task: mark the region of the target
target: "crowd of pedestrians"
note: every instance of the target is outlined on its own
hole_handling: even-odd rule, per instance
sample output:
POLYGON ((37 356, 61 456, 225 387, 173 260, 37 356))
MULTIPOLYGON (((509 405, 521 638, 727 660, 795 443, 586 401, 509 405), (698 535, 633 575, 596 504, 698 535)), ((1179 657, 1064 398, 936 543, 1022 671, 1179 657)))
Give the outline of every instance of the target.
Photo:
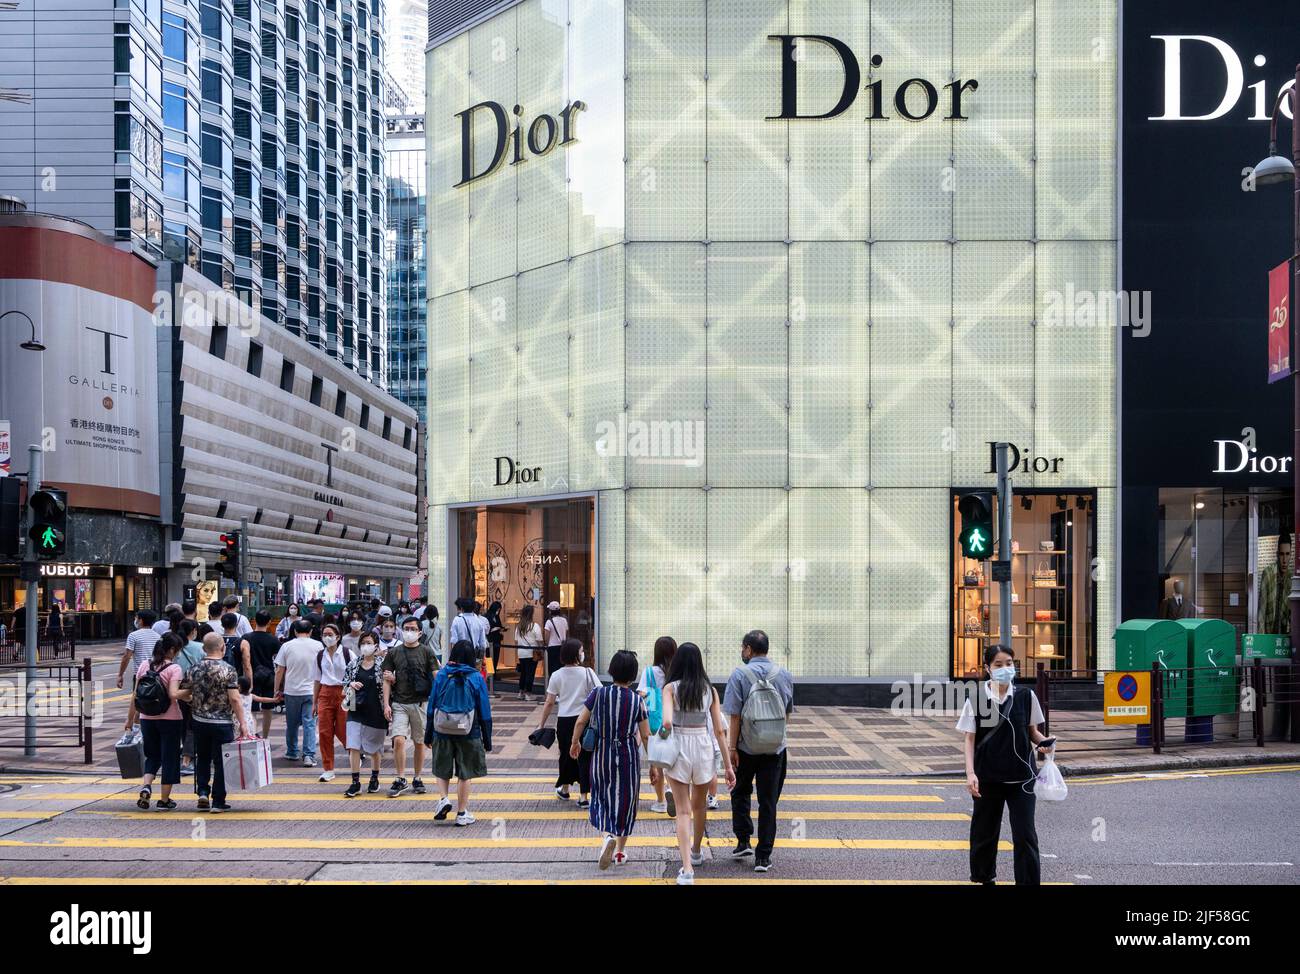
POLYGON ((519 699, 536 695, 538 664, 547 660, 543 703, 532 740, 557 746, 556 799, 585 809, 599 837, 599 869, 623 865, 638 816, 643 765, 655 794, 648 811, 673 817, 681 861, 677 883, 690 884, 703 859, 707 819, 721 781, 730 792, 736 860, 753 857, 756 872, 769 869, 776 837, 776 809, 786 775, 786 722, 793 705, 793 678, 768 658, 768 637, 757 629, 741 639, 741 661, 717 692, 696 644, 660 637, 647 666, 628 650, 612 655, 606 683, 587 662, 585 646, 573 637, 558 603, 549 604, 540 623, 529 606, 508 630, 495 602, 485 612, 472 598, 459 599, 444 653, 437 608, 423 603, 353 605, 335 616, 321 603, 292 604, 278 621, 265 608, 248 620, 233 597, 201 608, 190 602, 167 606, 161 618, 146 609, 138 613, 119 666, 119 686, 131 675, 133 691, 126 729, 139 726, 146 760, 138 807, 175 809, 174 787, 192 772, 199 810, 229 810, 220 748, 239 738, 271 737, 273 713, 284 712, 284 758, 320 770, 320 782, 335 780, 337 747, 346 750, 350 778, 345 797, 366 792, 380 792, 385 749, 392 746, 390 797, 427 793, 422 773, 428 766, 437 792, 432 818, 472 825, 471 782, 485 776, 492 745, 491 687, 485 677, 508 638, 518 651, 519 699), (758 821, 755 829, 750 804, 756 794, 758 821))

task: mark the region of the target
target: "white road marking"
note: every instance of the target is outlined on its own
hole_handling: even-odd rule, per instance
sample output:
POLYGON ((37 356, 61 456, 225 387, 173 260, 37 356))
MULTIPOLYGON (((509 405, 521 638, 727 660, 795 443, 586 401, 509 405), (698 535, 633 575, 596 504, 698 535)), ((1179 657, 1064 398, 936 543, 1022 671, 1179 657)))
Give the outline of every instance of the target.
POLYGON ((1153 865, 1158 866, 1183 867, 1291 867, 1296 864, 1289 862, 1154 862, 1153 865))

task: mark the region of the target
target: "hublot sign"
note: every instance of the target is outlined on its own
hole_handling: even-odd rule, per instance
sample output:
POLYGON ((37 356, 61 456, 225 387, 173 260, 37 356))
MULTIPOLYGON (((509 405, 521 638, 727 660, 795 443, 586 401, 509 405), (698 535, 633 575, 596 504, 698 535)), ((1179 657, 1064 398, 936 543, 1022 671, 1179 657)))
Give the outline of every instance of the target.
POLYGON ((575 100, 567 105, 555 116, 543 113, 532 120, 524 135, 522 106, 516 104, 513 108, 514 122, 510 120, 504 107, 495 101, 481 102, 455 115, 461 120, 462 144, 462 178, 455 186, 464 186, 490 175, 499 169, 506 157, 507 147, 511 148, 511 166, 526 161, 524 146, 533 156, 544 157, 557 146, 566 147, 577 140, 575 115, 587 107, 583 101, 575 100), (474 114, 480 110, 492 115, 496 130, 495 144, 491 160, 481 172, 475 172, 473 129, 474 114))

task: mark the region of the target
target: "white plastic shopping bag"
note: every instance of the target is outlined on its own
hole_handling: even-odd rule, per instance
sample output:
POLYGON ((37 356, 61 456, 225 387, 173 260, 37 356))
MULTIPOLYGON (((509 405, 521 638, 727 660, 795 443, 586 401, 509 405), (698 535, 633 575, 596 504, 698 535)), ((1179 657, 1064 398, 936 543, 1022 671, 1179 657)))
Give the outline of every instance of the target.
POLYGON ((1050 801, 1061 801, 1066 798, 1068 789, 1059 768, 1055 763, 1053 754, 1049 752, 1043 765, 1037 775, 1034 790, 1036 797, 1041 800, 1050 801))
POLYGON ((228 790, 253 790, 273 784, 269 742, 261 739, 253 738, 236 740, 222 746, 221 755, 223 764, 225 785, 228 790))

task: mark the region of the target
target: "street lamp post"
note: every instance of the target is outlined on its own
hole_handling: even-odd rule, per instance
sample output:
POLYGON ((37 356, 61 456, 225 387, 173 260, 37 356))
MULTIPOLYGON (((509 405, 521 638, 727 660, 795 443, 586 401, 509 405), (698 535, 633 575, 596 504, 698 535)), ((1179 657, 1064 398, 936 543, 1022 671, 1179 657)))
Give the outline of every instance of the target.
MULTIPOLYGON (((1300 181, 1296 181, 1296 167, 1300 165, 1300 120, 1296 120, 1297 94, 1300 89, 1300 65, 1297 65, 1295 86, 1283 89, 1276 98, 1270 122, 1270 144, 1268 157, 1254 168, 1255 184, 1266 185, 1289 183, 1293 186, 1293 252, 1291 260, 1294 294, 1300 295, 1300 181), (1278 118, 1284 101, 1290 101, 1292 108, 1292 159, 1279 155, 1277 149, 1278 118)), ((1293 569, 1289 599, 1291 612, 1290 631, 1294 658, 1297 638, 1300 638, 1300 543, 1293 543, 1300 532, 1300 468, 1293 462, 1293 542, 1292 547, 1293 569)), ((1294 358, 1300 350, 1300 331, 1292 324, 1293 455, 1300 459, 1300 375, 1294 358)))

